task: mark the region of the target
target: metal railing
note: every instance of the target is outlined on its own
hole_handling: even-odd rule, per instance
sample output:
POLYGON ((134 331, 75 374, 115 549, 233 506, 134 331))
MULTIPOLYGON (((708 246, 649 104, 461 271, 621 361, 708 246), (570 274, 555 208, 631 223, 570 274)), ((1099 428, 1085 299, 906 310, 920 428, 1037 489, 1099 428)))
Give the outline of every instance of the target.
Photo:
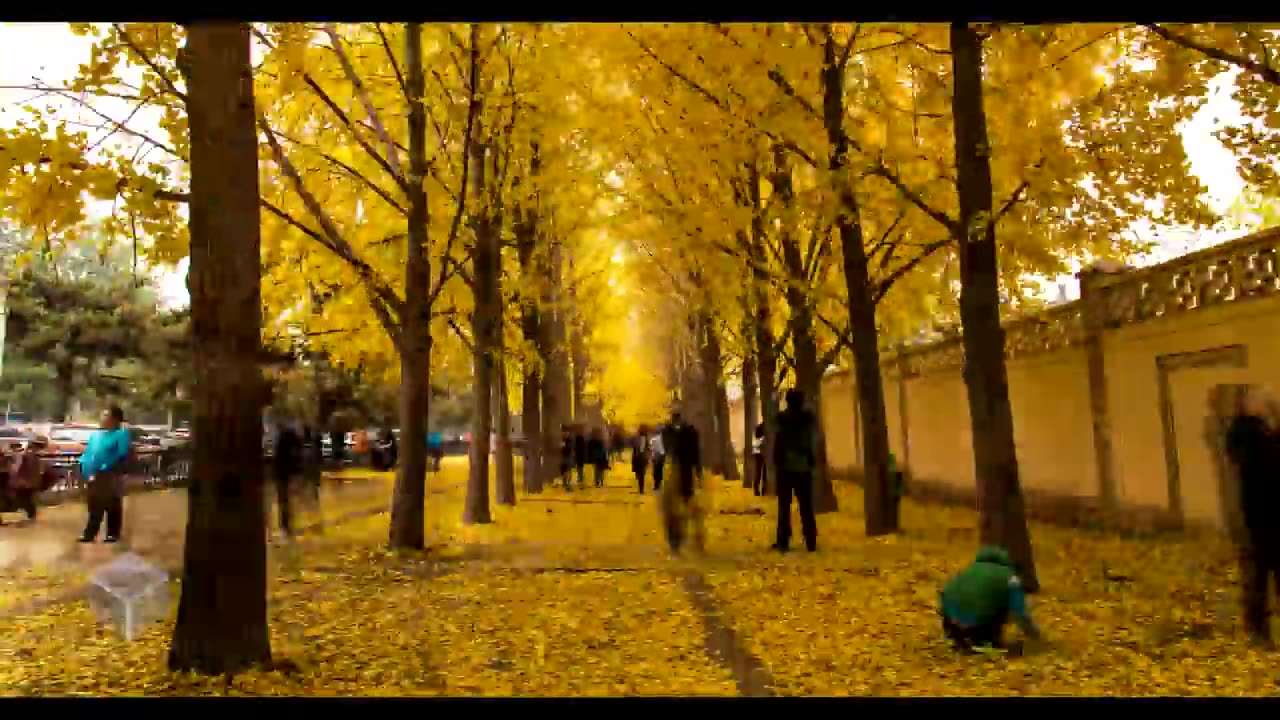
MULTIPOLYGON (((156 489, 186 486, 190 480, 191 466, 191 451, 189 447, 175 447, 151 452, 139 453, 125 470, 126 486, 130 489, 156 489)), ((82 494, 88 485, 80 470, 78 456, 64 455, 46 459, 57 478, 53 486, 39 496, 43 504, 57 504, 82 494)))

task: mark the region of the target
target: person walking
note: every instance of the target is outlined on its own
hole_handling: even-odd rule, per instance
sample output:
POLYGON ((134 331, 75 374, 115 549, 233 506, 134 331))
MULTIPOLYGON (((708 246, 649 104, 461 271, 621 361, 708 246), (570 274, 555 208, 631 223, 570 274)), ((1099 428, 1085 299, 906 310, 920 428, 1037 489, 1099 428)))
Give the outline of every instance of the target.
POLYGON ((578 486, 581 490, 586 487, 585 482, 585 468, 588 463, 587 446, 587 439, 584 433, 584 428, 580 425, 575 425, 573 431, 573 451, 574 465, 576 469, 576 477, 578 486))
POLYGON ((88 516, 86 525, 79 541, 85 543, 95 542, 105 515, 106 523, 105 543, 119 542, 123 528, 123 497, 126 491, 124 470, 130 454, 131 439, 128 430, 123 427, 125 416, 121 407, 112 405, 102 416, 99 430, 90 436, 79 462, 81 472, 87 483, 88 516))
POLYGON ((648 427, 641 425, 632 441, 632 450, 631 461, 633 473, 637 482, 637 487, 640 494, 644 493, 645 478, 649 459, 648 427))
POLYGON ((649 458, 652 465, 653 485, 654 492, 660 492, 662 488, 666 456, 665 446, 663 442, 663 428, 659 426, 653 430, 648 439, 649 458))
POLYGON ((1277 436, 1277 414, 1274 410, 1274 403, 1258 387, 1250 387, 1244 394, 1237 412, 1228 425, 1224 447, 1239 484, 1244 535, 1241 555, 1245 627, 1253 643, 1270 648, 1273 642, 1270 630, 1268 597, 1271 585, 1280 581, 1280 528, 1273 515, 1280 499, 1277 473, 1280 468, 1280 440, 1277 436))
POLYGON ((765 425, 761 423, 756 426, 753 436, 751 449, 753 461, 753 470, 752 487, 755 496, 762 496, 765 490, 766 466, 764 455, 765 425))
POLYGON ((301 472, 303 448, 302 438, 291 422, 281 422, 277 428, 273 451, 273 478, 275 486, 280 529, 286 537, 293 537, 291 521, 291 493, 294 478, 301 472))
POLYGON ((814 496, 814 469, 816 465, 816 420, 813 414, 804 407, 804 394, 797 389, 790 389, 785 396, 787 407, 779 414, 774 453, 774 460, 777 483, 778 510, 776 540, 773 549, 780 552, 788 552, 791 534, 791 507, 793 495, 798 502, 804 541, 809 553, 817 550, 817 530, 813 504, 814 496))
POLYGON ((665 432, 664 445, 668 447, 672 461, 673 477, 661 491, 661 507, 668 544, 673 553, 679 553, 686 539, 691 536, 694 549, 700 553, 705 547, 705 536, 700 507, 696 497, 696 488, 701 484, 703 475, 698 434, 696 428, 684 422, 679 412, 675 413, 665 432))
POLYGON ((36 493, 49 489, 56 482, 56 478, 49 466, 39 455, 47 448, 48 440, 43 436, 37 436, 12 458, 9 470, 9 491, 13 501, 13 506, 26 513, 28 521, 35 521, 37 514, 36 493))
POLYGON ((571 472, 574 465, 574 446, 573 437, 568 427, 563 424, 561 428, 560 461, 559 468, 562 487, 567 490, 572 490, 571 472))
POLYGON ((591 436, 587 443, 587 452, 588 460, 593 467, 594 472, 593 477, 595 487, 599 488, 604 486, 605 474, 609 466, 609 448, 604 434, 601 429, 597 428, 591 431, 591 436))

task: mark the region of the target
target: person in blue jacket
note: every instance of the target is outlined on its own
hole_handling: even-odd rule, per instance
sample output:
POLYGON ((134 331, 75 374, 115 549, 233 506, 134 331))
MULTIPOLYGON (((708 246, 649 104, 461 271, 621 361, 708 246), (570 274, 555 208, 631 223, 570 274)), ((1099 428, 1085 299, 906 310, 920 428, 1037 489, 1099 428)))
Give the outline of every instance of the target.
POLYGON ((130 451, 131 441, 130 433, 123 426, 125 417, 122 408, 113 405, 102 415, 101 426, 89 439, 79 461, 81 473, 88 485, 88 520, 79 542, 95 542, 105 514, 107 524, 105 542, 114 543, 120 540, 123 522, 123 498, 125 491, 125 471, 130 451))

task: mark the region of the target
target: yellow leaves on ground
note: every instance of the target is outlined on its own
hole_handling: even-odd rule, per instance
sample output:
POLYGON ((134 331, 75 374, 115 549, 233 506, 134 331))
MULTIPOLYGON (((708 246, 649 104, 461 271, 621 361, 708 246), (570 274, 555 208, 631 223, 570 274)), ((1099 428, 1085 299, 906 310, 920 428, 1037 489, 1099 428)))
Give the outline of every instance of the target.
POLYGON ((274 548, 270 609, 275 654, 299 664, 298 673, 256 672, 231 681, 177 676, 163 671, 168 624, 129 645, 97 627, 84 604, 64 605, 39 615, 0 621, 0 686, 14 694, 497 695, 725 695, 737 692, 730 670, 707 654, 702 620, 677 578, 687 571, 701 572, 713 588, 713 599, 747 651, 762 659, 779 694, 1009 695, 1014 694, 1272 694, 1280 658, 1248 649, 1237 621, 1234 555, 1214 539, 1126 538, 1040 526, 1033 527, 1044 594, 1031 601, 1049 641, 1021 657, 956 655, 942 639, 935 603, 941 583, 971 560, 976 547, 975 514, 966 510, 906 504, 901 536, 864 539, 856 487, 841 486, 843 513, 820 516, 820 553, 768 553, 773 531, 772 500, 755 498, 735 484, 707 483, 709 551, 703 558, 672 559, 662 546, 654 497, 635 494, 628 472, 613 472, 608 488, 523 496, 517 508, 497 507, 494 525, 460 527, 463 466, 452 462, 430 480, 428 520, 435 548, 428 555, 385 551, 387 514, 348 520, 288 548, 274 548))

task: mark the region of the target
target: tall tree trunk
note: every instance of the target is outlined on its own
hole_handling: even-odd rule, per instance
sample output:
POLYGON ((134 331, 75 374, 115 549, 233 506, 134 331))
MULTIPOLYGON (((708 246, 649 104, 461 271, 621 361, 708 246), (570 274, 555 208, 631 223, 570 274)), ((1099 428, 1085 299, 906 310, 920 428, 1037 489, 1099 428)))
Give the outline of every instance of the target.
POLYGON ((968 392, 983 543, 1004 546, 1017 565, 1028 593, 1039 589, 1021 491, 1004 350, 1004 332, 1000 322, 999 273, 995 226, 992 210, 992 184, 982 82, 983 71, 982 38, 967 22, 952 23, 950 31, 954 84, 953 115, 956 143, 955 151, 960 212, 959 231, 961 290, 960 302, 964 352, 964 376, 968 392))
POLYGON ((844 127, 845 105, 844 99, 845 71, 837 57, 836 41, 829 23, 825 28, 823 80, 824 92, 824 118, 830 147, 829 168, 839 203, 836 224, 841 243, 855 374, 856 402, 855 414, 862 419, 864 518, 865 533, 870 536, 895 533, 899 526, 897 503, 892 501, 888 462, 890 449, 878 341, 875 306, 857 201, 848 169, 848 139, 844 127))
POLYGON ((567 320, 567 330, 569 338, 570 360, 572 367, 571 383, 572 401, 570 416, 575 422, 582 422, 586 420, 583 406, 588 368, 588 360, 585 347, 584 331, 580 309, 578 305, 576 269, 573 252, 565 248, 565 258, 569 275, 567 286, 568 303, 564 316, 567 320))
MULTIPOLYGON (((544 287, 544 280, 539 277, 539 262, 535 257, 537 238, 536 198, 534 210, 517 210, 516 223, 516 244, 523 288, 520 292, 521 332, 527 347, 537 348, 541 359, 540 313, 538 306, 537 288, 544 287)), ((526 357, 523 366, 521 388, 521 422, 524 441, 523 456, 523 486, 526 493, 540 492, 542 488, 543 438, 541 416, 541 362, 535 362, 526 357)), ((538 181, 539 155, 534 144, 531 174, 535 188, 538 181)))
POLYGON ((706 377, 706 388, 710 395, 710 410, 714 427, 715 454, 721 466, 716 471, 727 480, 739 480, 740 476, 731 438, 728 397, 723 374, 724 362, 719 333, 713 318, 709 315, 704 317, 704 332, 705 336, 703 369, 706 377))
MULTIPOLYGON (((813 334, 812 312, 807 290, 808 282, 799 245, 788 219, 784 219, 781 232, 782 257, 788 279, 786 296, 790 311, 789 323, 792 339, 796 385, 803 393, 810 408, 817 416, 817 466, 815 470, 814 508, 817 513, 834 512, 839 508, 826 463, 825 438, 821 414, 821 392, 822 370, 819 366, 816 344, 813 334)), ((784 150, 776 153, 777 163, 774 182, 784 208, 790 208, 794 200, 790 165, 784 150)))
MULTIPOLYGON (((484 207, 487 185, 487 162, 488 144, 479 140, 485 136, 477 118, 471 149, 472 173, 476 206, 473 264, 474 296, 472 319, 473 355, 473 388, 472 433, 468 484, 462 520, 469 525, 492 522, 489 500, 489 467, 492 426, 491 406, 494 371, 494 354, 497 344, 494 299, 497 279, 495 275, 498 238, 489 216, 490 208, 484 207)), ((473 88, 483 87, 480 68, 479 25, 470 24, 470 81, 473 88)), ((472 102, 481 102, 475 93, 472 102)))
POLYGON ((211 22, 190 25, 180 64, 185 70, 190 142, 190 265, 187 279, 191 298, 193 361, 194 444, 180 601, 168 659, 170 669, 211 674, 231 674, 272 663, 267 614, 266 546, 261 451, 262 409, 267 400, 267 387, 257 362, 261 348, 260 258, 258 152, 248 23, 211 22))
POLYGON ((690 335, 690 346, 684 354, 680 377, 683 414, 685 420, 697 429, 699 438, 699 449, 703 467, 710 472, 720 472, 718 445, 715 441, 714 415, 711 411, 712 403, 712 394, 708 385, 704 364, 705 332, 704 313, 698 312, 690 318, 687 329, 690 335))
POLYGON ((502 330, 498 331, 500 351, 497 357, 493 398, 495 426, 495 500, 500 505, 515 506, 516 500, 513 454, 511 438, 511 419, 505 356, 502 353, 502 330))
POLYGON ((558 475, 561 450, 561 433, 570 416, 571 386, 567 345, 564 303, 561 294, 563 272, 560 244, 550 240, 545 269, 547 277, 548 304, 540 319, 539 352, 543 363, 542 398, 542 428, 544 435, 544 455, 543 472, 544 484, 551 484, 558 475))
MULTIPOLYGON (((742 401, 743 411, 743 473, 742 484, 744 488, 751 488, 757 473, 756 462, 752 449, 758 410, 758 390, 756 380, 756 354, 748 342, 748 346, 744 351, 742 378, 743 397, 742 401)), ((744 323, 744 337, 749 337, 749 323, 744 323)), ((743 317, 750 317, 750 307, 746 306, 743 317)))
POLYGON ((428 429, 431 348, 430 266, 428 229, 429 225, 427 198, 423 181, 426 174, 427 121, 425 107, 421 101, 425 92, 420 23, 406 23, 405 55, 408 116, 410 179, 405 274, 406 294, 399 349, 401 370, 399 416, 401 435, 399 465, 393 494, 389 530, 389 547, 420 550, 425 547, 425 486, 427 470, 427 451, 425 441, 428 429))
POLYGON ((753 161, 748 169, 748 196, 752 209, 751 226, 747 244, 749 260, 752 266, 750 286, 755 302, 754 314, 756 366, 760 400, 761 421, 765 429, 763 449, 765 469, 764 494, 771 496, 776 494, 776 473, 772 467, 774 449, 776 444, 776 419, 778 414, 777 365, 777 348, 772 326, 771 294, 764 249, 766 239, 764 209, 760 195, 761 180, 758 161, 753 161))
POLYGON ((523 453, 523 485, 525 493, 539 493, 542 489, 543 439, 540 402, 541 388, 541 380, 537 367, 527 367, 524 371, 522 380, 521 415, 524 442, 523 453))

